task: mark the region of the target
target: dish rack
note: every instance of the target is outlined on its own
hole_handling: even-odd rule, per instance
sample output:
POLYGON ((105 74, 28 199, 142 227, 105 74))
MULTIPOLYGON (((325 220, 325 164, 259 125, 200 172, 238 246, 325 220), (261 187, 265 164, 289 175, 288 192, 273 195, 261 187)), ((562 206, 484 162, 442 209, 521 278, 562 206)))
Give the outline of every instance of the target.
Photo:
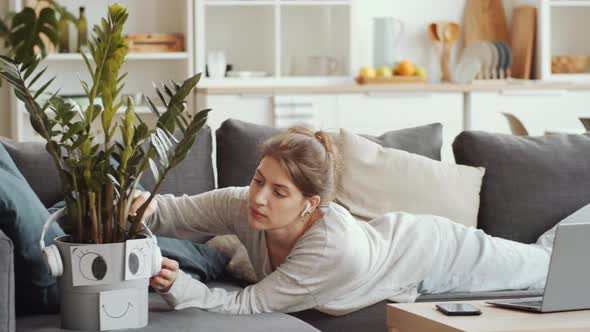
POLYGON ((464 50, 459 62, 456 67, 454 81, 461 83, 470 83, 476 81, 490 81, 507 80, 511 78, 512 52, 511 48, 507 43, 500 41, 479 41, 468 46, 464 50))

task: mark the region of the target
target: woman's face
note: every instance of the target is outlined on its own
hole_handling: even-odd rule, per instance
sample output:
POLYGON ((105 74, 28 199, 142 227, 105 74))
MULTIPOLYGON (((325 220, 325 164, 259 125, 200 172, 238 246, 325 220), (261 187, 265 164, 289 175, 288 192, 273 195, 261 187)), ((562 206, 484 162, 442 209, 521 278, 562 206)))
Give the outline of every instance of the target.
POLYGON ((248 221, 250 226, 259 230, 272 230, 282 228, 301 220, 301 214, 305 208, 306 199, 298 188, 294 185, 289 177, 282 169, 278 161, 270 157, 266 157, 261 160, 258 166, 250 185, 249 198, 249 208, 248 221))

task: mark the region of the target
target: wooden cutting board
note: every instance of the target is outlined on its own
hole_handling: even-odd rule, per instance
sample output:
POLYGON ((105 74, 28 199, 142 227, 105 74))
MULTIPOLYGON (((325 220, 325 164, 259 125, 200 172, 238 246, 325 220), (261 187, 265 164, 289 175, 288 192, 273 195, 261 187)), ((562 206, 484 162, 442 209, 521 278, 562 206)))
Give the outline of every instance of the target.
POLYGON ((508 43, 509 39, 505 14, 502 0, 467 0, 463 19, 465 47, 477 41, 502 41, 508 43))
POLYGON ((511 70, 512 77, 516 78, 531 79, 536 30, 536 21, 537 19, 536 8, 531 6, 520 6, 513 9, 511 27, 511 44, 513 59, 511 70))

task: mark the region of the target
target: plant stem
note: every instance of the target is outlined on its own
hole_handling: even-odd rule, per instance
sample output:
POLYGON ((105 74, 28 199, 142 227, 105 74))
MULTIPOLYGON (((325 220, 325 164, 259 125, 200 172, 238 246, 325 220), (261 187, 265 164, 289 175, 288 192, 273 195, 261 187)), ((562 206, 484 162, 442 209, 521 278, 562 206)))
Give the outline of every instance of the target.
POLYGON ((76 240, 74 241, 81 242, 83 238, 82 231, 82 209, 81 194, 78 188, 77 181, 75 174, 73 174, 72 177, 73 181, 74 191, 76 195, 76 208, 77 212, 75 217, 76 219, 76 234, 77 239, 73 239, 76 240))
POLYGON ((102 219, 102 209, 103 211, 102 204, 102 191, 99 191, 96 195, 96 199, 97 203, 96 208, 97 217, 98 233, 99 240, 103 243, 104 243, 103 233, 104 234, 102 219))
POLYGON ((96 244, 102 243, 101 242, 99 237, 98 226, 96 208, 95 200, 96 194, 93 192, 88 192, 89 208, 89 215, 91 223, 91 235, 92 241, 96 244))
POLYGON ((124 207, 126 203, 126 199, 122 197, 124 197, 123 189, 122 191, 121 189, 121 199, 119 200, 117 205, 118 209, 118 218, 117 223, 118 237, 118 241, 123 242, 125 239, 125 224, 127 220, 127 216, 125 215, 125 211, 124 207))
POLYGON ((109 181, 106 185, 105 196, 106 217, 104 221, 104 225, 103 229, 105 241, 105 243, 111 243, 113 240, 112 231, 113 233, 113 195, 114 187, 113 183, 109 181))
POLYGON ((161 176, 159 180, 156 184, 150 196, 146 202, 144 202, 137 212, 137 214, 131 225, 129 233, 130 234, 130 238, 134 236, 138 231, 139 225, 147 208, 159 190, 162 183, 170 168, 167 168, 161 176))

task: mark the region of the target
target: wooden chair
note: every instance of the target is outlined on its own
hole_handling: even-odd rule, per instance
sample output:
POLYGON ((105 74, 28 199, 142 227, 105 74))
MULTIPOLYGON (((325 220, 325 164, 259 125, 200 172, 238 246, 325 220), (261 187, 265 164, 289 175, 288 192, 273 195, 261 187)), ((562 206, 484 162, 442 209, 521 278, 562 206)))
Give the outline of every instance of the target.
POLYGON ((590 118, 584 118, 582 117, 578 119, 583 123, 581 124, 583 124, 586 131, 590 132, 590 118))
POLYGON ((512 134, 518 136, 527 136, 529 135, 528 131, 520 120, 514 115, 510 113, 501 112, 503 116, 504 115, 508 121, 512 134))

